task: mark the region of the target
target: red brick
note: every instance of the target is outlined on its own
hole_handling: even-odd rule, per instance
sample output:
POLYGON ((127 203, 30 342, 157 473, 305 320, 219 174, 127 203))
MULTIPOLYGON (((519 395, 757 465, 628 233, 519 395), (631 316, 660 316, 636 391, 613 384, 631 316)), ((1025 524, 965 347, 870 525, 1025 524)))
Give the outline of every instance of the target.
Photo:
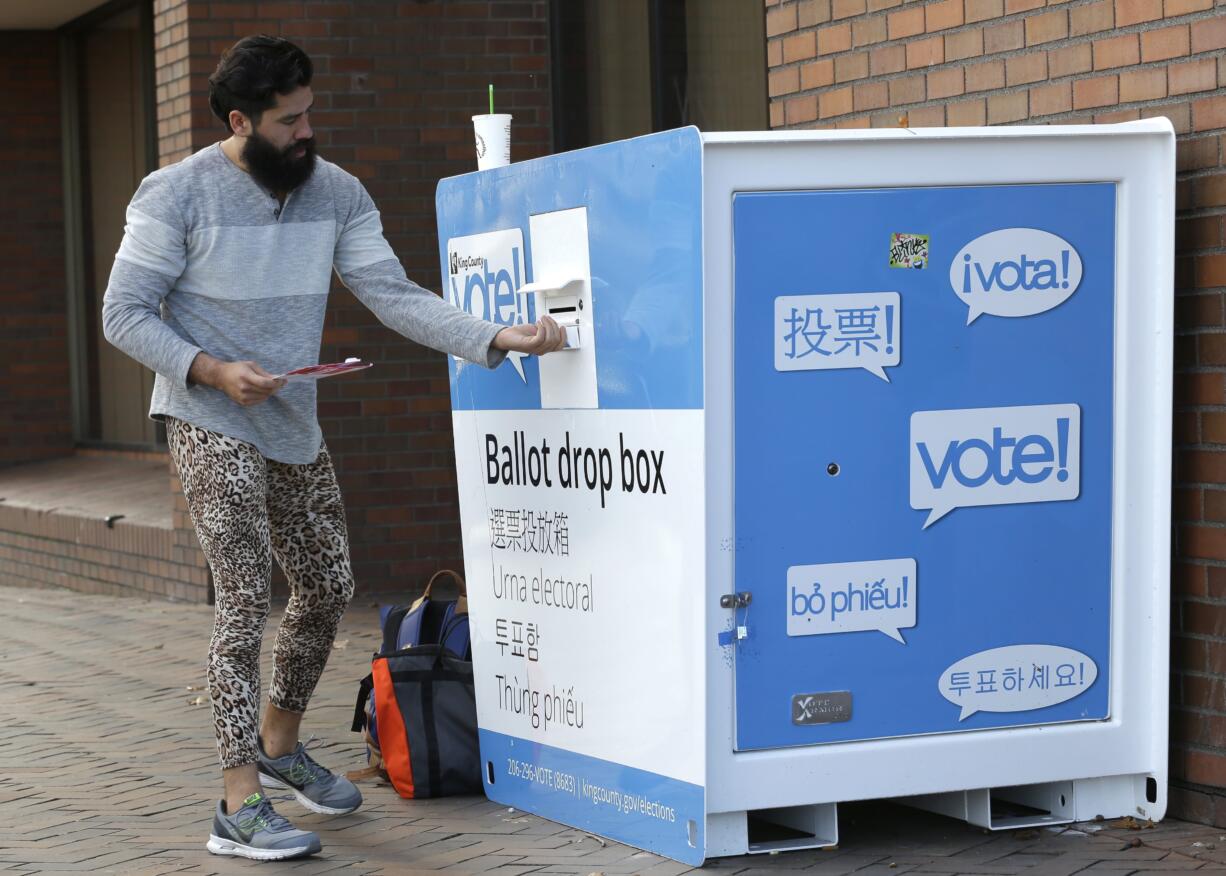
POLYGON ((1092 49, 1090 43, 1083 43, 1078 45, 1068 46, 1049 51, 1048 56, 1050 77, 1054 79, 1079 73, 1087 72, 1092 69, 1092 49))
MULTIPOLYGON (((1185 526, 1180 529, 1179 545, 1181 556, 1217 560, 1226 560, 1226 528, 1199 526, 1185 526)), ((1191 631, 1203 632, 1207 627, 1218 631, 1214 635, 1226 635, 1226 607, 1210 606, 1200 606, 1198 611, 1194 614, 1194 622, 1185 624, 1191 631)))
MULTIPOLYGON (((1176 248, 1184 253, 1194 250, 1215 248, 1222 245, 1222 217, 1217 215, 1178 219, 1176 223, 1176 248)), ((1203 351, 1198 361, 1204 364, 1213 364, 1226 365, 1226 340, 1218 336, 1218 342, 1214 346, 1220 358, 1215 361, 1204 358, 1207 352, 1203 351)), ((1203 335, 1199 337, 1203 344, 1214 336, 1203 335)))
POLYGON ((1120 74, 1119 97, 1120 102, 1128 102, 1148 100, 1165 97, 1167 85, 1166 70, 1162 68, 1142 68, 1144 69, 1126 71, 1120 74))
POLYGON ((1150 21, 1161 19, 1163 15, 1162 0, 1115 0, 1115 27, 1125 27, 1150 21))
POLYGON ((1186 24, 1154 30, 1140 32, 1142 64, 1188 55, 1189 51, 1189 29, 1186 24))
POLYGON ((889 14, 888 19, 888 39, 894 40, 924 33, 924 11, 922 6, 915 5, 889 14))
POLYGON ((1168 68, 1169 91, 1171 95, 1185 94, 1211 90, 1217 87, 1217 65, 1215 59, 1208 58, 1172 65, 1168 68))
POLYGON ((1040 52, 1020 55, 1008 58, 1005 63, 1006 75, 1006 86, 1012 86, 1040 81, 1047 78, 1047 58, 1045 53, 1040 52))
POLYGON ((1172 489, 1172 516, 1174 520, 1182 522, 1200 522, 1203 518, 1202 510, 1203 502, 1203 490, 1197 487, 1184 487, 1172 489))
POLYGON ((906 43, 907 69, 913 69, 944 63, 944 41, 942 37, 936 36, 929 38, 906 43))
MULTIPOLYGON (((1201 431, 1204 442, 1214 444, 1226 444, 1226 412, 1204 411, 1201 415, 1201 431)), ((1212 336, 1206 335, 1201 338, 1216 337, 1220 339, 1221 335, 1212 336)), ((1226 497, 1226 491, 1221 494, 1226 497)))
POLYGON ((982 55, 984 46, 982 29, 971 29, 945 36, 945 48, 944 55, 946 63, 982 55))
POLYGON ((1031 115, 1036 117, 1068 112, 1072 110, 1072 95, 1071 84, 1067 82, 1046 85, 1030 89, 1030 109, 1031 115))
POLYGON ((938 0, 924 7, 925 17, 925 30, 930 33, 963 25, 964 19, 963 0, 938 0))
POLYGON ((1021 48, 1025 43, 1025 29, 1023 21, 1011 21, 984 28, 984 54, 992 54, 1021 48))
POLYGON ((990 95, 987 99, 987 124, 1001 124, 1024 119, 1029 115, 1028 98, 1027 92, 1022 91, 1010 93, 990 95))
POLYGON ((824 119, 853 112, 853 89, 849 86, 822 93, 819 97, 819 117, 824 119))
POLYGON ((1114 25, 1114 0, 1100 0, 1085 6, 1075 7, 1069 11, 1069 36, 1079 36, 1111 29, 1114 25))
POLYGON ((1220 162, 1220 151, 1221 141, 1220 137, 1211 135, 1192 139, 1179 140, 1176 145, 1176 167, 1177 171, 1199 170, 1218 166, 1220 162))
POLYGON ((1226 97, 1211 97, 1195 101, 1191 106, 1192 124, 1193 130, 1198 131, 1212 130, 1226 128, 1226 97))
POLYGON ((784 107, 782 101, 771 101, 769 108, 769 124, 772 129, 782 128, 785 124, 784 107))
POLYGON ((1068 14, 1066 10, 1061 9, 1027 18, 1025 22, 1026 45, 1031 46, 1066 38, 1069 32, 1068 14))
POLYGON ((887 37, 886 15, 876 15, 858 19, 852 22, 852 37, 853 47, 860 47, 884 42, 887 37))
POLYGON ((1005 0, 1005 15, 1012 15, 1040 8, 1044 5, 1044 0, 1005 0))
POLYGON ((983 98, 950 103, 947 107, 947 123, 951 126, 982 126, 986 124, 986 102, 983 98))
POLYGON ((800 86, 802 90, 809 90, 833 84, 834 80, 834 59, 821 59, 803 64, 800 68, 800 86))
POLYGON ((851 46, 851 27, 849 23, 838 24, 820 28, 817 33, 817 50, 819 55, 827 55, 849 50, 851 46))
POLYGON ((1171 18, 1213 8, 1213 0, 1164 0, 1164 17, 1171 18))
POLYGON ((868 76, 868 52, 859 52, 854 54, 846 54, 834 59, 835 73, 835 81, 839 83, 855 80, 862 79, 868 76))
POLYGON ((798 8, 795 4, 773 8, 766 12, 766 36, 770 38, 797 30, 797 12, 798 8))
POLYGON ((777 67, 783 64, 782 39, 773 39, 768 41, 767 46, 767 62, 768 68, 772 68, 777 67))
POLYGON ((1202 210, 1206 207, 1226 207, 1226 174, 1217 173, 1201 176, 1188 181, 1193 184, 1194 195, 1192 205, 1202 210))
POLYGON ((874 77, 902 71, 906 69, 906 60, 905 47, 901 45, 889 45, 872 49, 870 53, 870 75, 874 77))
POLYGON ((828 22, 831 18, 831 0, 802 0, 798 8, 798 27, 807 28, 828 22))
POLYGON ((866 11, 866 0, 832 0, 832 20, 838 20, 854 16, 863 15, 866 11))
POLYGON ((812 95, 801 95, 784 100, 784 112, 785 124, 790 125, 801 124, 818 119, 818 96, 812 95))
POLYGON ((1093 45, 1094 69, 1099 70, 1139 64, 1139 42, 1137 34, 1130 34, 1096 41, 1093 45))
POLYGON ((853 87, 853 107, 856 112, 862 112, 887 107, 889 103, 888 84, 883 81, 860 84, 853 87))
POLYGON ((963 69, 959 67, 930 72, 927 77, 927 94, 929 101, 963 94, 964 90, 963 69))
POLYGON ((964 15, 967 24, 998 18, 1004 14, 1004 0, 965 0, 964 15))
POLYGON ((1119 76, 1113 75, 1073 81, 1073 98, 1074 108, 1079 110, 1104 106, 1116 103, 1119 97, 1119 76))
POLYGON ((779 96, 795 92, 800 89, 800 82, 799 67, 787 67, 769 72, 768 79, 768 96, 773 98, 779 96))
POLYGON ((889 80, 889 93, 891 106, 895 106, 919 102, 926 99, 925 77, 921 74, 889 80))
POLYGON ((1190 26, 1191 36, 1191 52, 1194 54, 1226 48, 1226 19, 1220 16, 1193 22, 1190 26))
POLYGON ((1195 286, 1200 288, 1226 286, 1226 255, 1214 254, 1197 256, 1194 260, 1195 270, 1195 286))
POLYGON ((1191 107, 1185 100, 1177 103, 1140 107, 1139 112, 1141 118, 1149 118, 1164 117, 1168 119, 1177 135, 1184 135, 1191 132, 1191 107))
POLYGON ((810 59, 816 56, 817 52, 816 36, 814 32, 808 31, 787 36, 783 42, 783 63, 789 63, 810 59))
POLYGON ((1000 60, 984 62, 968 66, 966 72, 966 91, 971 92, 985 91, 1003 88, 1005 84, 1005 62, 1000 60))
POLYGON ((1182 404, 1196 404, 1221 405, 1226 402, 1226 385, 1223 381, 1223 374, 1215 372, 1200 372, 1181 375, 1175 382, 1175 398, 1182 404))

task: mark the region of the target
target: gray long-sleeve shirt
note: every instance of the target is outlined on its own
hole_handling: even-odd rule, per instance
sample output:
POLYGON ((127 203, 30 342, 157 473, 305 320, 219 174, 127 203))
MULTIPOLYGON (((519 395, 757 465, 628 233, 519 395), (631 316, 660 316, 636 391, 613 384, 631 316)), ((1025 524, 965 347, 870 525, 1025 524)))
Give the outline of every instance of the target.
POLYGON ((313 176, 289 196, 283 206, 233 163, 217 143, 146 177, 128 206, 125 231, 103 300, 103 327, 106 340, 156 372, 150 417, 170 416, 251 443, 269 459, 296 464, 313 462, 321 446, 314 381, 290 383, 260 405, 242 407, 217 389, 187 382, 191 362, 201 350, 223 361, 252 360, 274 375, 317 362, 332 271, 385 325, 424 345, 495 368, 506 355, 490 347, 501 326, 473 317, 410 281, 383 235, 379 213, 360 181, 337 166, 319 158, 313 176))

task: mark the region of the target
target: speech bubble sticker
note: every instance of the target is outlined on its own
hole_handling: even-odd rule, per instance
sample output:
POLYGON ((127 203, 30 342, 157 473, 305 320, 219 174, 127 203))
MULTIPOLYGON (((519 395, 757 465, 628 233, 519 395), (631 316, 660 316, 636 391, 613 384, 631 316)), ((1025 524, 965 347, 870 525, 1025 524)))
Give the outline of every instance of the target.
POLYGON ((899 629, 916 627, 917 581, 915 558, 793 566, 787 572, 787 636, 802 636, 865 631, 878 631, 905 645, 905 640, 899 629))
POLYGON ((1074 500, 1078 497, 1080 482, 1080 407, 1075 404, 1047 405, 913 412, 910 422, 910 505, 915 510, 930 510, 924 529, 957 508, 1074 500))
POLYGON ((1089 656, 1068 647, 1039 644, 1028 644, 1002 647, 973 654, 954 663, 941 674, 938 685, 941 696, 961 709, 960 723, 979 711, 1002 713, 1032 711, 1065 702, 1088 690, 1097 677, 1097 666, 1089 656))
POLYGON ((889 383, 885 368, 899 365, 901 352, 901 314, 900 297, 897 292, 864 292, 776 297, 774 307, 774 361, 776 370, 784 372, 820 370, 863 369, 889 383))
POLYGON ((1057 307, 1076 291, 1082 279, 1083 265, 1077 250, 1062 238, 1049 232, 1030 228, 1008 228, 984 234, 965 245, 953 258, 949 271, 951 288, 968 308, 967 325, 984 314, 1006 317, 1023 317, 1035 315, 1057 307))

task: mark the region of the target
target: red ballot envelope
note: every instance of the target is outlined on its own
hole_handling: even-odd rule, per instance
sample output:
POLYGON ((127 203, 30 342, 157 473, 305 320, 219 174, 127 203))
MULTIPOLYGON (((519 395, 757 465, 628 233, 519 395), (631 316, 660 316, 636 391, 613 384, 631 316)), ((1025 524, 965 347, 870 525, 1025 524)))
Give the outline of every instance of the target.
POLYGON ((372 367, 373 363, 355 358, 349 358, 343 362, 311 365, 289 371, 275 377, 289 381, 313 380, 364 369, 372 367))

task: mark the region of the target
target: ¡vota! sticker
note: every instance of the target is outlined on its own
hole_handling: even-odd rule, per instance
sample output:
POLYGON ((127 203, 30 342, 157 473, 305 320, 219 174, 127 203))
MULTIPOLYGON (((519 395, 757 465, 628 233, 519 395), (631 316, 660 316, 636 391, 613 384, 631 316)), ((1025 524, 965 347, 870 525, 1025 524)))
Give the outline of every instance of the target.
POLYGON ((1042 230, 1029 228, 1008 228, 984 234, 967 243, 955 256, 950 265, 950 286, 968 308, 967 325, 985 313, 1001 317, 1024 317, 1036 315, 1055 308, 1073 295, 1082 280, 1083 266, 1077 250, 1060 236, 1042 230))

